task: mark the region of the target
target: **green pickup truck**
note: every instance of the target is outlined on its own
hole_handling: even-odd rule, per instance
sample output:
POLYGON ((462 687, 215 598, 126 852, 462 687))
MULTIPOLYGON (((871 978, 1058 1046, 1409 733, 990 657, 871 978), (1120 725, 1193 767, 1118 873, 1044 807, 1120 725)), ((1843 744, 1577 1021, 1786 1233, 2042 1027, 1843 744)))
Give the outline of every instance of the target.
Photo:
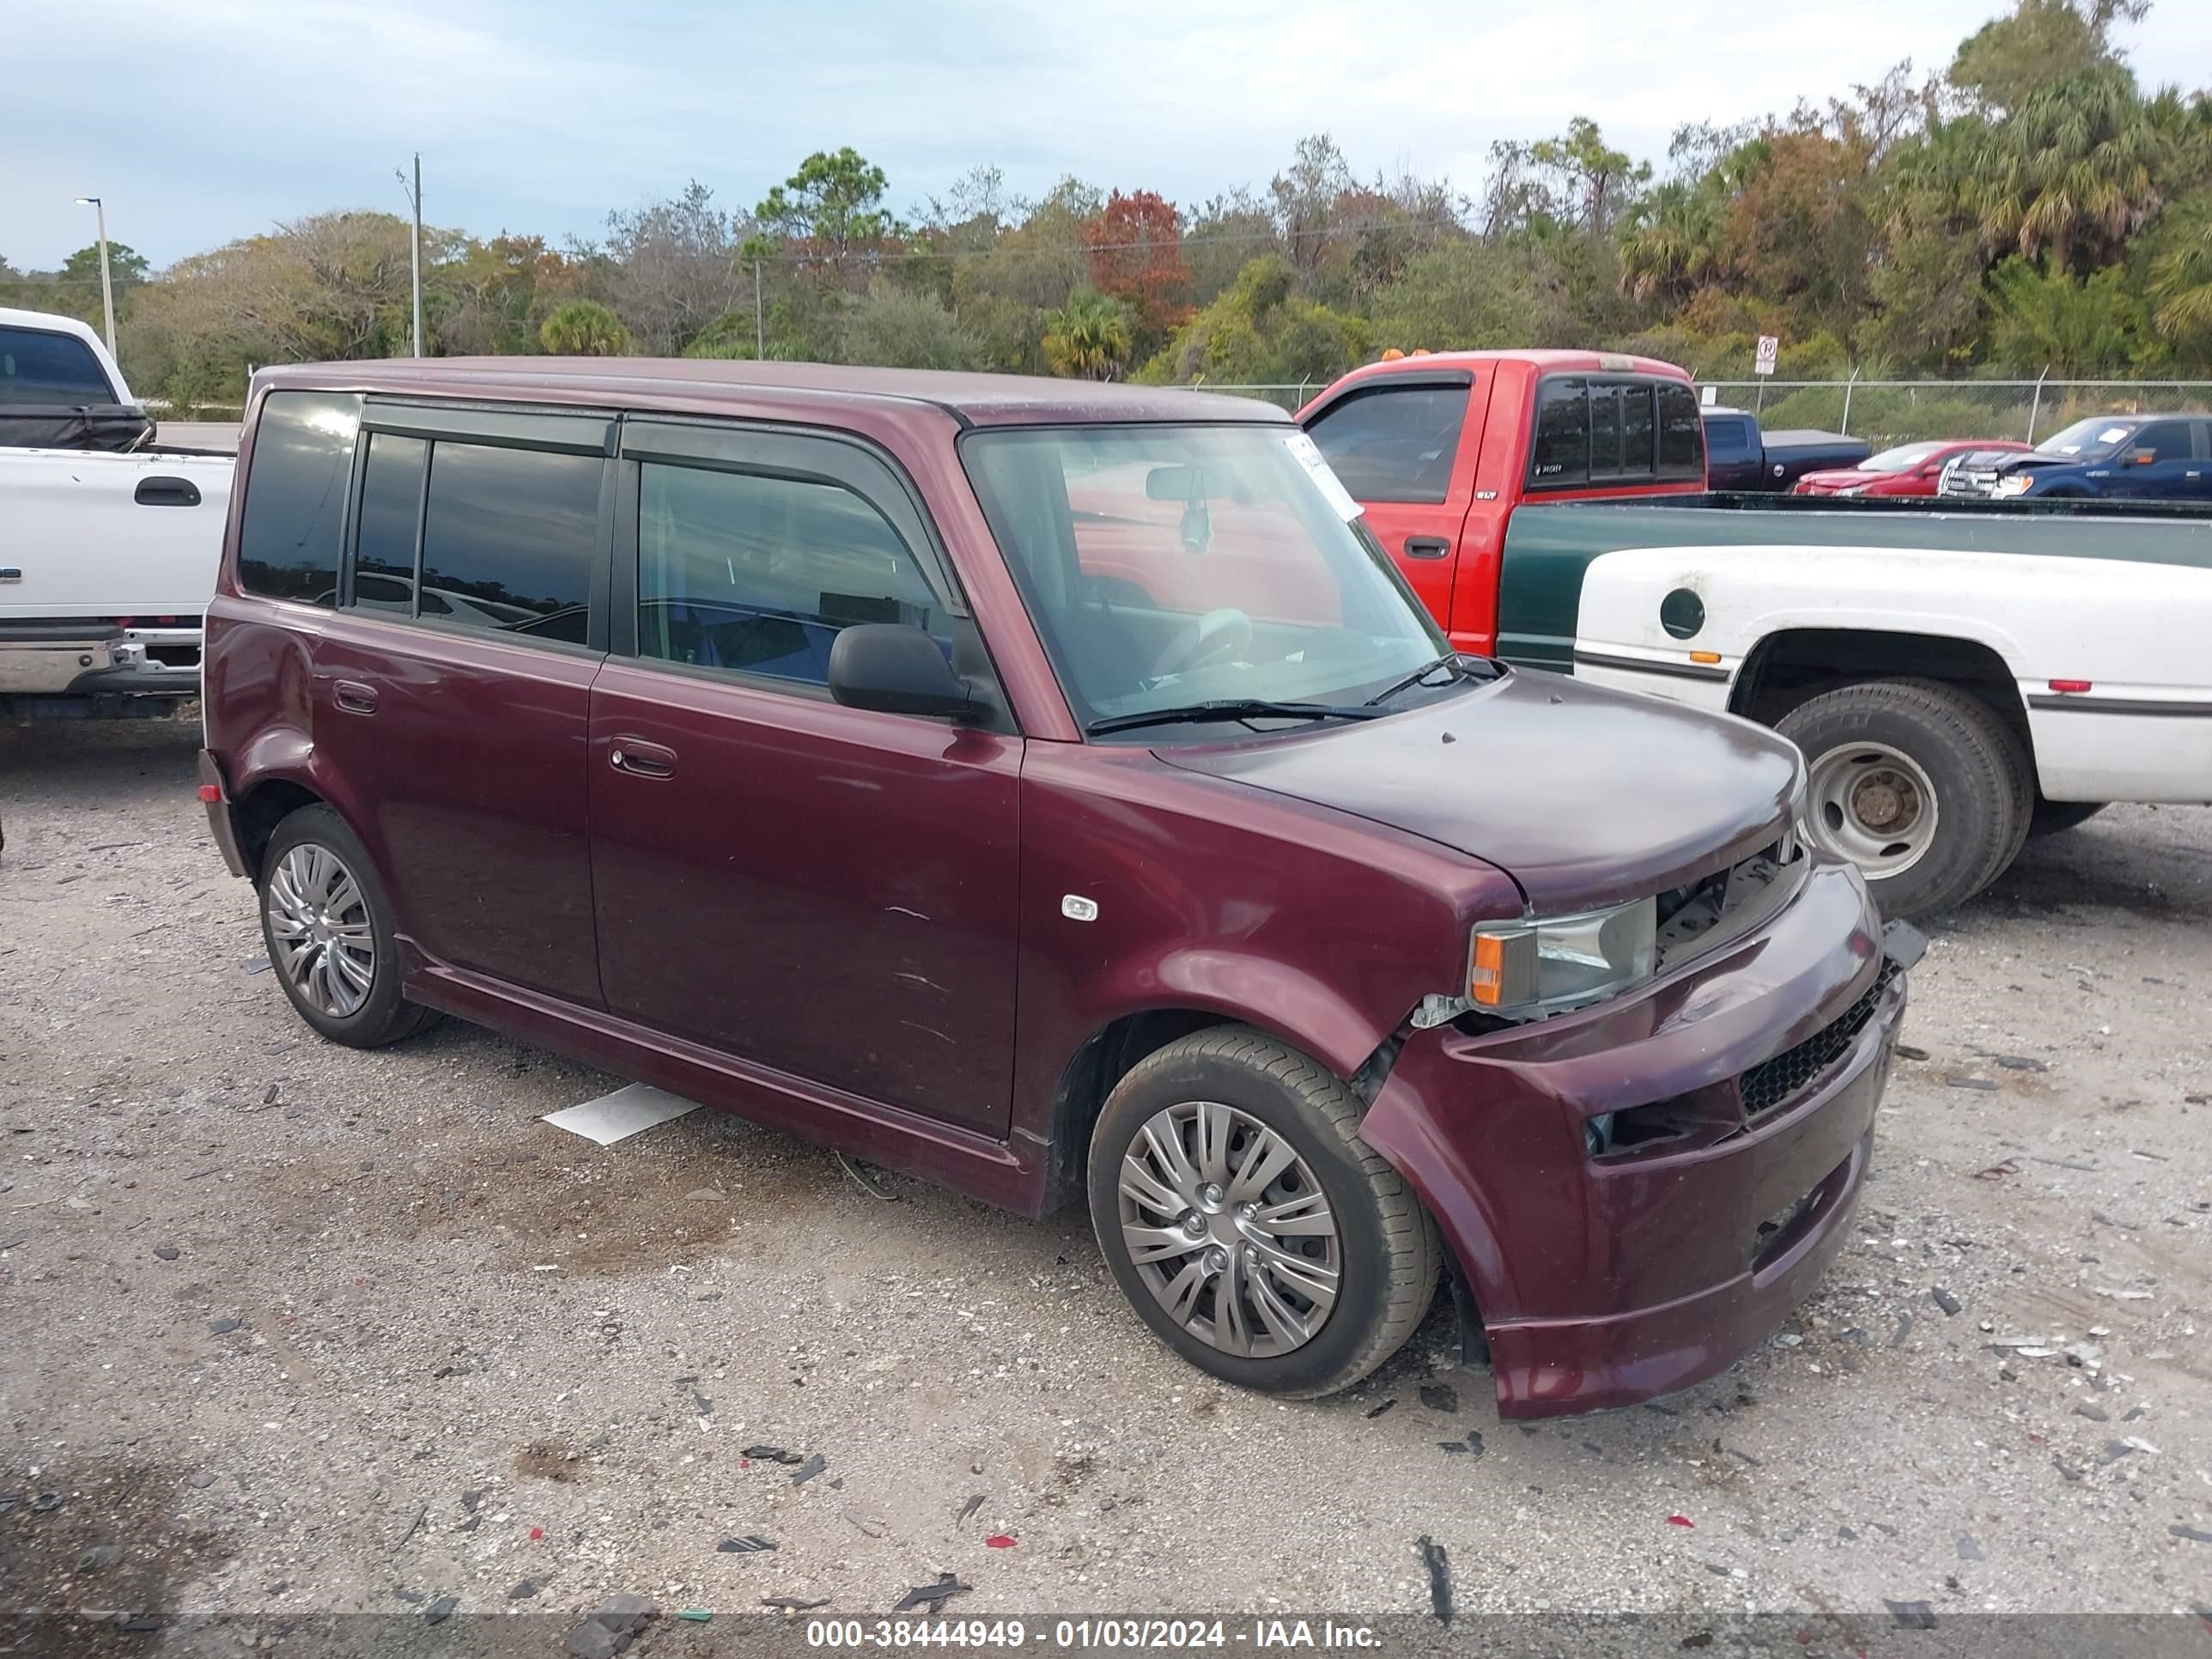
POLYGON ((1999 876, 2030 833, 2069 829, 2112 800, 2212 803, 2212 520, 2174 507, 2040 500, 1937 511, 1921 502, 1684 494, 1631 501, 1522 503, 1510 518, 1499 562, 1498 653, 1507 659, 1752 717, 1794 738, 1808 757, 1807 834, 1860 865, 1889 915, 1926 915, 1961 902, 1999 876))
POLYGON ((1910 917, 1955 905, 1996 878, 2032 831, 2069 828, 2109 801, 2212 801, 2212 519, 2185 507, 2090 501, 1946 501, 1711 493, 1697 394, 1682 369, 1655 360, 1592 351, 1528 350, 1437 354, 1355 368, 1301 410, 1300 420, 1403 577, 1459 648, 1747 715, 1790 734, 1807 754, 1806 834, 1860 866, 1888 915, 1910 917))

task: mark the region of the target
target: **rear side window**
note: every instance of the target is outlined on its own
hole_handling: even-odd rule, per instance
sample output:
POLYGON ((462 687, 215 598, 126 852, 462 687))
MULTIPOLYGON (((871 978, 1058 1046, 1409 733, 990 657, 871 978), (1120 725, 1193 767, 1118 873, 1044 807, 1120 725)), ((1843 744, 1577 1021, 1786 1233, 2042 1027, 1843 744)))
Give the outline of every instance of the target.
POLYGON ((276 391, 265 397, 254 433, 240 524, 239 577, 245 590, 257 595, 331 605, 336 600, 341 532, 362 406, 358 395, 276 391))
POLYGON ((857 623, 888 623, 923 629, 951 651, 951 628, 937 595, 896 530, 864 497, 836 483, 647 462, 640 466, 637 650, 643 658, 825 685, 830 647, 841 629, 857 623))
POLYGON ((1352 393, 1317 416, 1307 429, 1348 492, 1360 501, 1442 503, 1446 497, 1471 389, 1468 385, 1386 386, 1352 393))
POLYGON ((0 327, 0 405, 112 404, 116 396, 90 347, 72 336, 36 330, 0 327))
POLYGON ((1670 479, 1692 478, 1702 480, 1705 471, 1705 434, 1698 405, 1690 386, 1680 381, 1661 380, 1656 386, 1659 477, 1670 479))
POLYGON ((599 547, 599 510, 604 463, 597 457, 441 441, 432 445, 422 539, 418 614, 462 625, 582 645, 586 640, 592 577, 599 547))
POLYGON ((356 606, 412 615, 418 533, 421 526, 423 478, 428 445, 422 439, 383 431, 371 434, 360 503, 355 558, 352 602, 356 606))
POLYGON ((1554 377, 1543 381, 1539 392, 1529 476, 1532 486, 1554 487, 1586 483, 1589 475, 1590 412, 1589 383, 1578 377, 1554 377))

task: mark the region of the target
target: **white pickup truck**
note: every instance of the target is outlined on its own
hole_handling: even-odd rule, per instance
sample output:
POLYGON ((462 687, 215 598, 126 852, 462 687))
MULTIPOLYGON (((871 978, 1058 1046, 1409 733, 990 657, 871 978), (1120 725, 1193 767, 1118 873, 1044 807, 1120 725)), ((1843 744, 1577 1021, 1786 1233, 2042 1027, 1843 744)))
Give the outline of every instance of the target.
POLYGON ((1693 496, 1684 507, 1577 512, 1572 537, 1554 530, 1550 540, 1585 556, 1572 648, 1575 676, 1759 720, 1796 740, 1808 758, 1807 836, 1861 866, 1887 915, 1913 916, 1958 904, 2002 874, 2028 835, 2069 829, 2111 801, 2212 804, 2212 519, 2180 511, 2118 512, 2110 504, 2053 503, 2049 511, 1856 512, 1708 507, 1693 496))
POLYGON ((0 307, 0 720, 161 713, 198 691, 202 619, 213 588, 230 492, 234 458, 216 452, 162 448, 97 334, 72 318, 0 307))

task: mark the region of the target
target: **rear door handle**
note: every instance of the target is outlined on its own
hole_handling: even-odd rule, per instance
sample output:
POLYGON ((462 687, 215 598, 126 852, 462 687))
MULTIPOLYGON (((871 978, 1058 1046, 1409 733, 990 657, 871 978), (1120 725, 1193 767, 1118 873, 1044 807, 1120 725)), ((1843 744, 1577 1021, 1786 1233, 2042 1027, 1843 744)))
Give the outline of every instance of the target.
POLYGON ((366 715, 375 714, 379 704, 379 695, 374 687, 357 682, 342 680, 335 683, 333 688, 333 700, 337 708, 345 712, 366 715))
POLYGON ((666 778, 673 775, 677 757, 673 749, 631 737, 619 736, 612 740, 609 758, 613 768, 640 777, 666 778))
POLYGON ((1408 558, 1428 560, 1443 558, 1449 553, 1450 544, 1447 538, 1415 536, 1407 538, 1403 544, 1403 551, 1408 558))
POLYGON ((188 478, 168 476, 150 476, 141 479, 134 492, 134 501, 140 505, 195 507, 201 504, 202 495, 198 485, 188 478))

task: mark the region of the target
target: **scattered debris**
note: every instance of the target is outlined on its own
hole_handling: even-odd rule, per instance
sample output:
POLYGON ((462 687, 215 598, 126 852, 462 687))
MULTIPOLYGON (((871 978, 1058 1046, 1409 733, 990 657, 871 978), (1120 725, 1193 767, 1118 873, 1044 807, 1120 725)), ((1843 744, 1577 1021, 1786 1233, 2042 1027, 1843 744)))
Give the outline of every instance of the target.
POLYGON ((1924 1601, 1902 1601, 1883 1598, 1884 1603, 1898 1628, 1924 1630, 1935 1628, 1936 1620, 1929 1603, 1924 1601))
POLYGON ((1668 1515, 1666 1518, 1667 1524, 1684 1528, 1693 1528, 1695 1523, 1685 1516, 1677 1513, 1668 1515))
POLYGON ((2076 1403, 2072 1414, 2084 1418, 2092 1422, 2103 1423, 2109 1421, 2109 1413, 2102 1407, 2089 1402, 2076 1403))
POLYGON ((1899 1043, 1895 1046, 1893 1052, 1898 1058, 1910 1060, 1924 1062, 1930 1058, 1929 1052, 1914 1045, 1899 1043))
POLYGON ((49 1491, 40 1492, 32 1501, 29 1507, 33 1513, 44 1514, 54 1512, 63 1506, 64 1500, 63 1495, 57 1492, 49 1491))
POLYGON ((987 1547, 996 1549, 1007 1549, 1018 1547, 1018 1540, 1011 1534, 999 1534, 985 1537, 984 1543, 987 1547))
POLYGON ((1910 1310, 1900 1313, 1895 1330, 1887 1346, 1893 1350, 1902 1346, 1912 1327, 1913 1316, 1910 1310))
POLYGON ((511 1586, 506 1594, 509 1601, 528 1600, 535 1597, 541 1592, 543 1586, 538 1580, 526 1578, 511 1586))
MULTIPOLYGON (((888 1522, 880 1517, 849 1509, 843 1511, 844 1517, 870 1538, 879 1539, 887 1535, 890 1529, 888 1522)), ((980 1507, 981 1500, 979 1496, 974 1502, 975 1506, 980 1507)), ((962 1518, 973 1510, 964 1510, 962 1518)))
POLYGON ((881 1202, 897 1202, 896 1196, 871 1177, 862 1166, 842 1152, 833 1152, 833 1156, 839 1165, 863 1191, 881 1202))
POLYGON ((830 1605, 830 1598, 805 1598, 792 1596, 762 1597, 761 1605, 787 1612, 809 1610, 830 1605))
POLYGON ((391 1553, 395 1553, 409 1541, 422 1527, 427 1518, 428 1505, 425 1504, 418 1506, 409 1523, 395 1540, 391 1547, 391 1553))
POLYGON ((1931 1293, 1933 1301, 1948 1316, 1955 1316, 1962 1311, 1962 1304, 1948 1288, 1938 1286, 1934 1288, 1931 1293))
POLYGON ((1989 1166, 1976 1172, 1974 1178, 1983 1180, 1998 1180, 2020 1173, 2019 1158, 2015 1157, 2008 1157, 1998 1164, 1989 1166))
POLYGON ((435 1626, 442 1623, 450 1617, 458 1607, 459 1600, 457 1596, 447 1595, 438 1598, 428 1605, 424 1613, 425 1620, 428 1625, 435 1626))
POLYGON ((156 1245, 152 1250, 156 1258, 165 1261, 172 1261, 179 1259, 180 1253, 176 1248, 166 1245, 156 1245))
POLYGON ((1996 1091, 2001 1085, 1993 1079, 1963 1074, 1948 1075, 1945 1080, 1948 1086, 1960 1089, 1985 1091, 1996 1091))
POLYGON ((2033 1057, 2002 1054, 1995 1056, 1997 1065, 2007 1069, 2035 1073, 2045 1073, 2050 1069, 2046 1063, 2033 1057))
POLYGON ((1447 1549, 1423 1534, 1416 1541, 1416 1548, 1428 1575, 1432 1612, 1440 1623, 1449 1626, 1454 1618, 1453 1590, 1447 1549))
POLYGON ((1455 1414, 1459 1409, 1459 1400, 1455 1389, 1447 1384, 1423 1384, 1419 1387, 1418 1393, 1421 1404, 1426 1408, 1446 1414, 1455 1414))
POLYGON ((541 1121, 588 1139, 604 1147, 696 1109, 699 1104, 642 1083, 633 1083, 601 1097, 543 1116, 541 1121))
POLYGON ((244 971, 250 975, 256 975, 270 971, 271 967, 270 960, 264 956, 250 958, 244 965, 244 971))
MULTIPOLYGON (((700 1202, 722 1202, 726 1200, 726 1194, 718 1188, 709 1187, 694 1189, 685 1195, 687 1201, 700 1202)), ((678 1617, 684 1617, 683 1613, 679 1613, 678 1617)))
POLYGON ((2212 1543, 2212 1531, 2186 1524, 2175 1524, 2169 1527, 2169 1534, 2175 1538, 2203 1543, 2212 1543))
POLYGON ((791 1483, 794 1487, 803 1486, 827 1468, 827 1458, 817 1453, 806 1460, 791 1478, 791 1483))
POLYGON ((780 1547, 775 1541, 758 1534, 750 1534, 741 1537, 725 1538, 717 1547, 718 1553, 750 1553, 774 1551, 780 1547))
MULTIPOLYGON (((689 1622, 702 1623, 710 1622, 714 1615, 710 1609, 694 1607, 678 1609, 674 1615, 677 1619, 689 1622)), ((825 1604, 818 1602, 812 1605, 821 1605, 825 1604)))
POLYGON ((974 1587, 961 1581, 952 1572, 943 1572, 934 1584, 913 1587, 890 1610, 895 1613, 909 1611, 918 1607, 924 1608, 933 1616, 939 1613, 945 1601, 957 1595, 969 1592, 974 1587))
POLYGON ((215 1478, 212 1474, 204 1472, 197 1472, 187 1477, 187 1485, 196 1490, 204 1490, 213 1484, 215 1478))
POLYGON ((763 1444, 745 1447, 740 1454, 744 1458, 794 1466, 803 1463, 805 1460, 803 1455, 776 1446, 763 1444))
POLYGON ((1968 1561, 1983 1561, 1985 1558, 1982 1547, 1972 1534, 1960 1534, 1956 1543, 1956 1552, 1959 1559, 1968 1561))
POLYGON ((81 1553, 76 1561, 76 1571, 80 1573, 95 1572, 114 1565, 122 1559, 124 1552, 120 1547, 110 1544, 102 1544, 92 1547, 81 1553))
POLYGON ((1395 1396, 1384 1401, 1364 1413, 1365 1417, 1370 1420, 1382 1417, 1393 1409, 1398 1402, 1395 1396))
POLYGON ((984 1494, 972 1494, 964 1501, 956 1517, 956 1523, 963 1522, 973 1516, 981 1506, 986 1500, 984 1494))
POLYGON ((227 1317, 209 1322, 208 1328, 211 1335, 227 1334, 242 1328, 245 1322, 236 1317, 227 1317))

